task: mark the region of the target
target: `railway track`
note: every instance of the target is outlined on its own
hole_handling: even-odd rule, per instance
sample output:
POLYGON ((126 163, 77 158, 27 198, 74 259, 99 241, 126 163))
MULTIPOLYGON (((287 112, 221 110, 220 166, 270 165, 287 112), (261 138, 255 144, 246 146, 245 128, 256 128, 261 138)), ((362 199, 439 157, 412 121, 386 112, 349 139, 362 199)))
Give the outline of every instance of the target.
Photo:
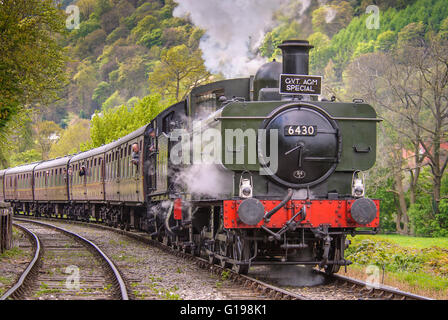
POLYGON ((431 300, 430 298, 417 295, 390 287, 382 285, 372 286, 366 282, 336 274, 329 276, 322 272, 316 270, 312 270, 313 276, 322 278, 321 284, 313 286, 307 287, 306 290, 297 289, 288 285, 279 285, 275 280, 268 277, 260 277, 260 273, 256 273, 247 275, 240 275, 229 269, 222 268, 221 266, 211 264, 205 259, 172 248, 152 239, 146 234, 141 232, 121 230, 99 224, 95 224, 82 222, 54 219, 61 222, 78 224, 112 231, 120 234, 157 247, 165 251, 188 260, 218 276, 225 275, 226 280, 229 280, 239 285, 244 290, 244 294, 241 298, 241 293, 235 293, 235 298, 254 299, 300 300, 326 299, 330 293, 334 299, 371 300, 431 300), (253 295, 247 293, 252 291, 253 295))
POLYGON ((96 299, 105 300, 115 299, 128 300, 129 296, 126 285, 118 270, 110 259, 92 242, 74 233, 52 225, 36 221, 15 218, 14 225, 24 231, 30 240, 34 250, 33 258, 18 280, 0 299, 32 300, 36 299, 41 300, 49 299, 66 300, 96 299))

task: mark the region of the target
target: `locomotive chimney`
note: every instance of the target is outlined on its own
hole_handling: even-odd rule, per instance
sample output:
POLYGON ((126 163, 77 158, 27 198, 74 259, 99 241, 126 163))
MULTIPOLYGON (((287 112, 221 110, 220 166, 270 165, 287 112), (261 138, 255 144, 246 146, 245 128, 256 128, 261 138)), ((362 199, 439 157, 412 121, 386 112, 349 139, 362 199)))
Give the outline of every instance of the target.
POLYGON ((290 74, 309 75, 309 50, 315 47, 310 45, 308 41, 304 40, 287 40, 282 42, 278 47, 282 50, 283 62, 283 74, 290 74))

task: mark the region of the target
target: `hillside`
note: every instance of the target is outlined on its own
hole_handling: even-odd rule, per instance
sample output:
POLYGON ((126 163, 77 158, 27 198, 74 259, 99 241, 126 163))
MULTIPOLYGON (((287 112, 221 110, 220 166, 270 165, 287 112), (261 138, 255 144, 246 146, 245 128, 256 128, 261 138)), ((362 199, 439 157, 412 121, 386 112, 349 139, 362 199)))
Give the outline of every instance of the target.
MULTIPOLYGON (((70 84, 61 95, 63 99, 48 107, 42 116, 46 120, 51 120, 63 126, 70 112, 84 118, 88 118, 105 103, 106 107, 121 105, 134 97, 143 97, 150 93, 165 93, 157 91, 161 88, 151 88, 148 76, 160 60, 163 52, 176 46, 186 45, 189 53, 194 54, 198 49, 201 37, 204 31, 192 24, 187 18, 173 17, 173 10, 182 0, 146 0, 80 0, 72 2, 80 8, 80 29, 70 30, 64 42, 65 48, 71 59, 68 69, 70 77, 70 84)), ((340 79, 345 68, 353 59, 362 54, 379 50, 388 50, 398 42, 400 32, 406 32, 405 28, 411 24, 420 22, 424 25, 420 31, 425 35, 430 29, 437 32, 442 28, 448 28, 448 8, 442 0, 394 1, 372 1, 378 5, 380 16, 379 29, 367 29, 366 24, 366 7, 370 2, 358 0, 348 1, 329 1, 324 5, 320 5, 321 1, 302 1, 290 0, 272 9, 274 24, 266 34, 260 47, 256 49, 261 56, 267 59, 276 58, 279 53, 277 46, 284 38, 307 38, 317 47, 312 52, 312 71, 317 74, 323 74, 330 61, 336 75, 340 79)), ((241 18, 253 19, 248 12, 243 12, 241 18)), ((63 5, 69 4, 66 0, 63 5)))

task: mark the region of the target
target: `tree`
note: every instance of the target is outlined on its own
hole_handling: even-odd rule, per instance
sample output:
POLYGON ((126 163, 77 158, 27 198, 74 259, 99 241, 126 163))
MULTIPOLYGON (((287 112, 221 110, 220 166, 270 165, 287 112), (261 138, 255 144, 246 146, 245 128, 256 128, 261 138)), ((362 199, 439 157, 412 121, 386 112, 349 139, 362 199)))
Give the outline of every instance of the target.
POLYGON ((67 128, 67 129, 62 132, 60 138, 56 143, 51 146, 50 152, 49 156, 53 158, 66 155, 75 153, 81 151, 81 144, 90 142, 90 134, 89 121, 85 119, 74 119, 67 128))
POLYGON ((90 15, 94 12, 96 1, 97 0, 78 0, 76 3, 80 10, 81 18, 80 20, 84 21, 88 19, 89 19, 90 15))
POLYGON ((395 191, 398 195, 399 203, 398 210, 406 217, 407 204, 404 193, 403 180, 405 171, 409 173, 410 197, 410 205, 415 204, 419 177, 423 165, 427 165, 431 168, 432 182, 433 211, 429 214, 434 220, 440 214, 439 209, 442 179, 447 166, 448 156, 441 147, 442 143, 447 143, 448 111, 448 54, 447 43, 433 36, 427 40, 410 37, 411 41, 400 42, 400 46, 395 51, 387 53, 376 53, 362 56, 350 65, 348 74, 351 79, 351 87, 353 91, 357 90, 364 97, 375 104, 390 129, 385 136, 393 139, 385 145, 390 151, 385 154, 394 162, 392 171, 395 177, 395 191))
POLYGON ((125 61, 119 63, 119 67, 118 69, 119 73, 117 81, 118 85, 123 96, 127 98, 134 96, 144 96, 144 94, 147 89, 146 83, 147 75, 147 62, 145 58, 141 56, 135 56, 135 57, 126 59, 125 61))
POLYGON ((42 160, 49 160, 49 153, 52 146, 54 144, 59 140, 62 129, 55 123, 51 121, 43 121, 41 122, 37 122, 34 126, 35 135, 36 139, 36 145, 38 146, 39 150, 42 155, 42 160))
POLYGON ((349 2, 345 1, 342 1, 336 4, 325 5, 315 10, 312 14, 312 22, 314 31, 322 32, 331 37, 335 34, 340 30, 344 28, 349 24, 352 19, 353 15, 353 9, 349 2))
POLYGON ((74 101, 80 108, 84 108, 88 110, 90 115, 92 103, 92 99, 93 93, 98 83, 98 75, 95 67, 90 61, 86 60, 79 64, 77 68, 77 72, 73 78, 75 87, 74 87, 72 92, 74 101))
POLYGON ((103 108, 101 112, 96 112, 91 121, 91 147, 97 147, 111 142, 147 124, 170 103, 162 104, 160 95, 151 95, 143 98, 134 103, 131 107, 124 104, 114 108, 107 109, 103 108))
POLYGON ((93 92, 92 99, 97 105, 97 106, 101 106, 113 92, 113 90, 110 84, 104 81, 103 81, 98 84, 98 85, 93 92))
POLYGON ((172 98, 176 101, 183 100, 188 92, 193 88, 205 81, 210 77, 210 73, 206 69, 199 50, 191 52, 186 45, 179 45, 166 50, 162 53, 161 60, 156 66, 153 71, 149 76, 149 82, 150 88, 154 93, 158 93, 168 98, 172 98))
POLYGON ((394 46, 396 42, 396 35, 393 31, 389 30, 382 33, 378 36, 376 41, 375 50, 380 51, 386 52, 394 48, 394 46))
POLYGON ((424 24, 421 21, 417 23, 411 23, 404 27, 398 34, 398 47, 402 47, 406 46, 417 47, 423 46, 425 41, 424 42, 426 32, 424 24))
POLYGON ((63 34, 65 29, 65 18, 62 11, 56 8, 53 0, 2 0, 0 4, 0 131, 4 130, 6 125, 11 119, 34 103, 45 104, 55 99, 58 91, 64 86, 66 78, 64 70, 66 60, 62 49, 57 40, 57 36, 63 34))
POLYGON ((315 32, 309 36, 308 40, 314 47, 310 52, 310 68, 314 74, 322 74, 325 67, 326 67, 328 60, 328 55, 329 57, 328 51, 330 43, 330 40, 328 36, 320 32, 315 32))
MULTIPOLYGON (((448 161, 448 155, 441 147, 442 143, 446 143, 448 139, 448 42, 432 35, 423 48, 410 47, 409 58, 411 59, 417 73, 421 82, 421 90, 416 91, 416 97, 410 102, 413 104, 421 104, 426 116, 414 124, 423 132, 418 141, 424 150, 430 166, 433 180, 434 215, 439 215, 439 205, 441 198, 441 188, 443 175, 447 167, 448 161)), ((414 121, 408 114, 407 119, 414 121)))

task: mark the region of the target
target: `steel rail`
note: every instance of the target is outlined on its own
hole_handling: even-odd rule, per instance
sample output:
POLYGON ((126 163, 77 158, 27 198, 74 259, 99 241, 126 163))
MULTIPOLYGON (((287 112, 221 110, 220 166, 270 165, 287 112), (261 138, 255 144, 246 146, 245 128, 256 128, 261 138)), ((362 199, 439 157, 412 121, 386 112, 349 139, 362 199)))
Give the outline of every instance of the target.
POLYGON ((7 291, 0 298, 0 300, 14 299, 20 296, 24 292, 26 287, 31 279, 35 274, 37 270, 40 259, 42 253, 40 241, 38 237, 30 230, 23 226, 15 223, 13 223, 14 226, 22 230, 26 235, 29 239, 34 249, 34 256, 15 284, 7 291))
MULTIPOLYGON (((220 274, 224 271, 229 272, 229 279, 244 285, 266 293, 269 296, 278 299, 309 300, 309 298, 272 285, 246 275, 239 274, 230 269, 224 268, 215 264, 210 264, 207 260, 188 253, 185 253, 163 244, 158 241, 149 238, 149 235, 145 235, 134 232, 125 231, 100 224, 90 223, 52 218, 45 218, 56 221, 62 221, 68 223, 83 225, 106 230, 109 230, 158 247, 161 249, 197 262, 197 265, 202 268, 207 269, 216 274, 220 274)), ((315 271, 323 275, 328 279, 351 285, 358 287, 369 296, 375 299, 391 300, 394 298, 401 298, 401 300, 433 300, 433 299, 403 291, 388 286, 382 285, 375 286, 369 283, 356 279, 337 274, 328 275, 321 271, 315 271)))
POLYGON ((388 299, 392 299, 395 297, 400 298, 403 300, 435 300, 428 297, 418 295, 408 292, 402 291, 392 287, 381 284, 374 284, 366 282, 356 279, 337 274, 331 274, 330 279, 337 281, 349 283, 355 285, 359 287, 364 287, 367 293, 373 297, 377 296, 382 297, 385 293, 389 294, 388 299))
POLYGON ((14 217, 15 220, 20 221, 37 224, 45 227, 52 228, 60 232, 65 234, 78 240, 95 252, 100 258, 104 263, 104 265, 109 272, 113 274, 113 281, 115 285, 119 292, 120 298, 122 300, 129 300, 128 290, 124 281, 118 269, 114 264, 100 248, 95 244, 89 240, 79 235, 62 228, 49 224, 38 221, 14 217))

